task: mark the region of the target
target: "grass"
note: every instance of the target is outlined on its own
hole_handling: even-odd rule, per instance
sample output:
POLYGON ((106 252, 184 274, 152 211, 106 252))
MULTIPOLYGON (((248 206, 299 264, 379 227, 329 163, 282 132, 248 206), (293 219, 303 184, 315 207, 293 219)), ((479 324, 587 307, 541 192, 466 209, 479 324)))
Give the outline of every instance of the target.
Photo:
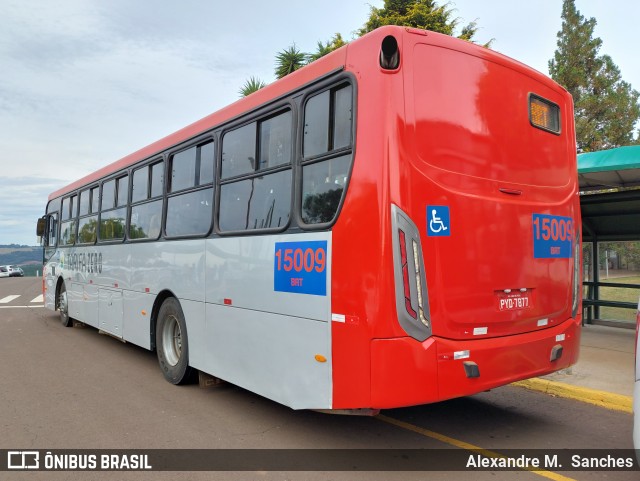
MULTIPOLYGON (((640 294, 640 289, 609 287, 600 287, 600 299, 614 301, 630 302, 637 305, 640 294)), ((636 318, 636 310, 632 309, 605 307, 600 307, 600 319, 612 320, 629 321, 635 322, 636 318)), ((601 273, 600 281, 607 283, 636 284, 640 287, 640 276, 617 277, 608 279, 601 273)), ((587 290, 585 286, 584 293, 586 296, 587 290)))

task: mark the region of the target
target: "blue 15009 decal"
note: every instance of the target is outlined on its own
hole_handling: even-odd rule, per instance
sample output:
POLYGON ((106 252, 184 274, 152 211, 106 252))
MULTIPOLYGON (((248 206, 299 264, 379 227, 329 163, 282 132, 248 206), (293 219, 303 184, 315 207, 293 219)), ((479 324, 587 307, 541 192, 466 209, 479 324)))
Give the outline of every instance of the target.
POLYGON ((533 236, 534 258, 572 258, 572 246, 574 235, 573 219, 569 217, 565 217, 541 214, 533 214, 532 222, 533 226, 533 236))
POLYGON ((279 242, 275 244, 274 263, 274 291, 326 296, 327 241, 303 241, 301 242, 279 242))

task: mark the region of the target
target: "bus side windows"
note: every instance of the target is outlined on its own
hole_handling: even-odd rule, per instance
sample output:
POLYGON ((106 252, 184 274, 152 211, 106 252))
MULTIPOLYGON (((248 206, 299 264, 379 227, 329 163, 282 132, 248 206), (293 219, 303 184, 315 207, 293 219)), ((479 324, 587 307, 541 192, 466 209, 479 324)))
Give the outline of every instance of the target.
POLYGON ((292 112, 288 109, 228 132, 222 138, 222 163, 218 224, 220 231, 229 232, 246 230, 283 229, 289 224, 291 207, 292 175, 292 146, 293 117, 292 112))
POLYGON ((98 237, 100 241, 112 241, 123 240, 125 235, 126 217, 126 208, 128 192, 128 176, 126 175, 116 179, 112 179, 103 183, 102 188, 102 193, 100 217, 98 228, 98 237))
POLYGON ((129 227, 129 238, 133 240, 156 239, 161 235, 161 226, 163 199, 162 200, 164 177, 164 162, 160 161, 137 169, 133 171, 131 187, 131 204, 129 227))
POLYGON ((171 237, 198 236, 206 235, 210 231, 213 211, 213 189, 215 154, 215 145, 214 141, 208 141, 173 155, 170 162, 171 179, 170 190, 167 202, 166 225, 166 236, 171 237))
POLYGON ((305 224, 325 224, 331 222, 335 217, 344 193, 350 169, 353 154, 352 145, 353 102, 351 85, 343 84, 309 98, 304 107, 304 133, 303 144, 301 217, 305 224))

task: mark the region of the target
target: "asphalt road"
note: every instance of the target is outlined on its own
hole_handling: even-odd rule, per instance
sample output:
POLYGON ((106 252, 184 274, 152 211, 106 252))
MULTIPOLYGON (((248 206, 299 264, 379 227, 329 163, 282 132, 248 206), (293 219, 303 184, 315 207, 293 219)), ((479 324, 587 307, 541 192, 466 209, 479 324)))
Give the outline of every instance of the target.
MULTIPOLYGON (((10 450, 103 449, 334 449, 453 449, 470 454, 473 446, 499 454, 510 453, 509 449, 602 449, 615 456, 622 449, 631 449, 632 415, 509 386, 466 398, 430 405, 385 411, 376 418, 331 415, 307 411, 295 411, 229 384, 203 390, 196 385, 177 387, 165 382, 153 353, 108 337, 89 327, 63 328, 54 312, 44 309, 38 301, 42 281, 32 278, 0 279, 0 449, 10 450)), ((530 479, 583 480, 607 479, 622 480, 640 479, 640 472, 564 471, 549 469, 539 474, 525 471, 405 472, 327 471, 140 472, 0 472, 0 480, 182 480, 234 479, 387 480, 461 479, 488 480, 530 479)), ((259 451, 244 451, 248 457, 259 451)))

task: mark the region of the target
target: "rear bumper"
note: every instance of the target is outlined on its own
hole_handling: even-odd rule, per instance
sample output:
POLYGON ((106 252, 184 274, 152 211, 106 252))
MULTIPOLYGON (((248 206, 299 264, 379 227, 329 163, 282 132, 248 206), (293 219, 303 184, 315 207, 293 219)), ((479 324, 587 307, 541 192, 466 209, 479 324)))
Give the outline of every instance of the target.
POLYGON ((518 335, 493 338, 458 341, 433 336, 421 343, 409 337, 372 340, 371 392, 372 408, 389 408, 430 403, 473 394, 521 380, 550 373, 574 364, 578 358, 581 332, 579 320, 570 319, 558 325, 547 329, 518 335), (479 373, 479 377, 468 377, 464 362, 476 363, 479 373), (557 345, 562 347, 562 356, 552 362, 552 351, 557 345), (460 356, 462 351, 469 351, 468 357, 460 356))

